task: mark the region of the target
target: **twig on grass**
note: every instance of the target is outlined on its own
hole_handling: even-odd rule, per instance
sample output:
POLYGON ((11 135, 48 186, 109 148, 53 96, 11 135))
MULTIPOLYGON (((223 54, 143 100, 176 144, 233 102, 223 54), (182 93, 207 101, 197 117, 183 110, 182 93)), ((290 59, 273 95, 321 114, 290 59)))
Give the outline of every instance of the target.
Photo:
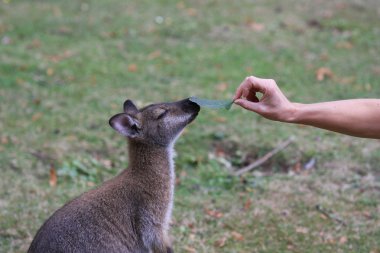
POLYGON ((275 148, 262 157, 258 159, 252 163, 246 166, 235 172, 234 171, 234 175, 239 176, 261 165, 264 163, 280 151, 284 149, 290 144, 294 141, 295 138, 292 136, 286 140, 281 143, 275 148))
POLYGON ((347 226, 346 222, 340 218, 336 215, 329 212, 324 208, 320 205, 316 205, 316 207, 315 207, 317 211, 321 213, 328 218, 336 222, 341 225, 346 226, 347 226))

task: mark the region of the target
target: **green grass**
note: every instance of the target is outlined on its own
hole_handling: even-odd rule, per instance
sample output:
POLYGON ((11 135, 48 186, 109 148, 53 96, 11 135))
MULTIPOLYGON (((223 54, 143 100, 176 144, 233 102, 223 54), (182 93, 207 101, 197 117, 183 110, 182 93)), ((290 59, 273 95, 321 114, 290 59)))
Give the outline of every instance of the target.
MULTIPOLYGON (((244 76, 251 75, 274 78, 290 99, 297 102, 311 102, 360 97, 380 98, 380 29, 378 24, 380 4, 376 1, 293 1, 260 0, 256 1, 119 1, 27 1, 16 0, 0 2, 0 224, 0 252, 25 252, 37 229, 50 214, 70 199, 116 174, 128 164, 125 141, 108 126, 108 118, 121 111, 123 100, 130 98, 140 106, 154 102, 171 101, 191 96, 213 99, 230 99, 244 76), (320 82, 316 80, 315 72, 321 67, 329 67, 335 75, 320 82), (52 167, 59 173, 57 187, 49 187, 49 172, 52 167)), ((380 143, 375 140, 357 139, 307 127, 271 122, 235 106, 229 111, 204 110, 177 143, 176 173, 178 180, 172 229, 175 252, 380 252, 380 143), (220 147, 228 147, 222 153, 236 168, 263 155, 289 136, 296 136, 296 142, 255 171, 240 178, 234 177, 215 154, 220 147), (296 163, 304 164, 312 158, 317 159, 316 168, 293 174, 296 163), (319 212, 315 205, 321 206, 345 222, 345 226, 319 212), (221 248, 220 239, 226 240, 221 248)))

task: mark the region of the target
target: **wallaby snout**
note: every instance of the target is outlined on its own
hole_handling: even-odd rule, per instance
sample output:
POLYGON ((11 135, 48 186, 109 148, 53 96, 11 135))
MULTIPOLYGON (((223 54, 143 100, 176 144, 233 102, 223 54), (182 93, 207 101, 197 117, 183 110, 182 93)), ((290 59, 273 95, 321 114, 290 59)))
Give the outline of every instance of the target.
POLYGON ((182 107, 182 108, 185 112, 194 113, 198 113, 200 110, 200 106, 197 104, 193 102, 188 98, 187 99, 181 100, 174 103, 179 103, 182 107))
POLYGON ((181 103, 183 111, 186 112, 193 113, 194 116, 193 116, 191 121, 195 119, 198 114, 200 110, 200 106, 197 104, 193 102, 188 99, 183 99, 185 100, 179 101, 181 103))
POLYGON ((154 104, 138 109, 130 99, 124 102, 123 113, 116 114, 109 121, 111 127, 127 138, 128 142, 129 163, 128 168, 118 175, 97 188, 87 192, 58 209, 43 225, 36 234, 28 251, 29 253, 78 252, 101 252, 114 253, 118 252, 133 253, 172 253, 171 243, 168 237, 169 224, 172 210, 175 180, 173 157, 173 151, 174 143, 182 130, 195 119, 200 109, 198 105, 187 99, 175 102, 154 104))

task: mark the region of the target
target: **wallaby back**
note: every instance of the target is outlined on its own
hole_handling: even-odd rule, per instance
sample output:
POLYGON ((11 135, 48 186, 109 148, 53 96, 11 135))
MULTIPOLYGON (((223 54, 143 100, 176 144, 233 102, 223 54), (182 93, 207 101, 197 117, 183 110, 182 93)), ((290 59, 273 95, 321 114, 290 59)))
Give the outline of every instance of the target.
POLYGON ((173 252, 168 237, 169 223, 172 209, 175 177, 172 157, 174 142, 184 127, 194 119, 199 111, 199 106, 187 99, 172 103, 154 104, 138 110, 131 100, 127 100, 124 104, 124 113, 113 116, 110 120, 110 125, 128 139, 129 167, 120 174, 97 188, 89 191, 69 202, 55 212, 43 225, 38 231, 28 251, 30 253, 41 252, 45 253, 54 252, 84 252, 163 253, 173 252))

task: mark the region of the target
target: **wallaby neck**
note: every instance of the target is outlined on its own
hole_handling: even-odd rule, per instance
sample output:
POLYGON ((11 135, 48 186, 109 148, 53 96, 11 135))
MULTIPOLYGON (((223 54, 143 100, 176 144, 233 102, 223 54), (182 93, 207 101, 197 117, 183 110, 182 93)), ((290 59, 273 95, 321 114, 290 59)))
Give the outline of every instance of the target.
POLYGON ((173 156, 173 145, 167 146, 150 145, 133 141, 128 139, 129 159, 130 162, 128 168, 127 173, 141 185, 144 185, 144 192, 149 198, 146 208, 152 212, 158 219, 156 222, 160 223, 166 232, 169 228, 169 224, 173 203, 175 179, 173 156))
POLYGON ((158 176, 160 175, 173 177, 173 145, 166 146, 152 145, 131 140, 128 140, 129 166, 129 168, 133 174, 137 173, 139 174, 143 173, 147 173, 147 175, 158 176))

